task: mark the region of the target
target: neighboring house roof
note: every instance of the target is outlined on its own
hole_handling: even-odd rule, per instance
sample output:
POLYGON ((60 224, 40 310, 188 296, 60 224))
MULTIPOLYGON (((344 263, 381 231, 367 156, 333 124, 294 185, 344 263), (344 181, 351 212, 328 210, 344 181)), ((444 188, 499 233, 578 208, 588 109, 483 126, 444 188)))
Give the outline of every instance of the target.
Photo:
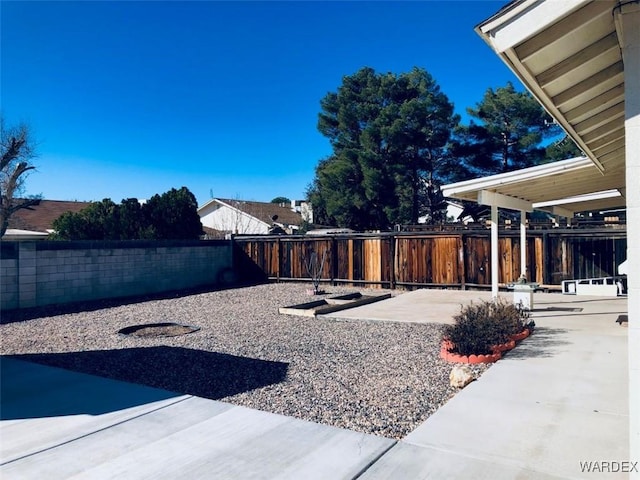
POLYGON ((274 223, 273 217, 277 215, 276 223, 287 225, 299 225, 302 221, 302 217, 299 213, 295 212, 288 206, 283 206, 278 204, 263 202, 247 201, 235 199, 214 198, 209 202, 201 207, 199 211, 205 208, 213 202, 239 210, 249 215, 270 226, 274 223))
POLYGON ((14 230, 18 230, 49 233, 52 229, 53 222, 62 214, 68 212, 77 212, 89 206, 91 202, 60 201, 52 200, 41 200, 39 204, 17 210, 9 219, 9 229, 14 230))

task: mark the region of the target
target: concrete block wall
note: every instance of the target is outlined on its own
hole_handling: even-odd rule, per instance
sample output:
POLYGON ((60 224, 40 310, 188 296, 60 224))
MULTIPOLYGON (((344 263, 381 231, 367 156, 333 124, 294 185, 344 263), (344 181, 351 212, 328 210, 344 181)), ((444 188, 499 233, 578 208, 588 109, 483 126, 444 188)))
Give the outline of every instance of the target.
POLYGON ((231 243, 227 241, 169 242, 3 242, 0 269, 1 278, 0 303, 3 310, 101 299, 143 295, 220 284, 223 272, 233 268, 231 243))
POLYGON ((19 303, 18 274, 18 242, 0 242, 0 304, 4 310, 6 304, 10 308, 16 308, 19 303))

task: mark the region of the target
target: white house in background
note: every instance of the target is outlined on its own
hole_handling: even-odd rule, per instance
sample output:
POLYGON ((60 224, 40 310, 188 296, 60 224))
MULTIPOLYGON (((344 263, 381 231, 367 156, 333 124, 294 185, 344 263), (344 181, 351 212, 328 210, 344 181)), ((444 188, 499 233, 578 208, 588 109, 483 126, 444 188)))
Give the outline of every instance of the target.
POLYGON ((311 203, 303 200, 291 200, 291 206, 292 210, 298 213, 302 216, 303 220, 310 224, 313 224, 313 211, 311 203))
MULTIPOLYGON (((447 198, 446 203, 447 203, 446 214, 447 221, 456 222, 461 222, 466 224, 474 220, 470 215, 466 215, 461 218, 460 219, 460 215, 465 211, 465 207, 462 203, 453 201, 447 198)), ((418 218, 418 224, 426 224, 429 218, 426 214, 418 218)))
POLYGON ((231 199, 213 198, 198 209, 202 225, 205 229, 211 229, 226 234, 269 234, 272 228, 277 227, 290 234, 296 232, 304 221, 311 223, 313 217, 310 203, 302 201, 293 201, 289 204, 279 204, 231 199))

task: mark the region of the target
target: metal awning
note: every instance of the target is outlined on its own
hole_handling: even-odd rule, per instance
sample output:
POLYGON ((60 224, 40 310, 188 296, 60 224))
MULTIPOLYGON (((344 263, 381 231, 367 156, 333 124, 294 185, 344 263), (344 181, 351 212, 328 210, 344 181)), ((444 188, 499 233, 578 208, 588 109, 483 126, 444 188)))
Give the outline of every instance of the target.
MULTIPOLYGON (((475 29, 579 146, 600 173, 603 182, 596 188, 587 179, 575 181, 582 195, 605 190, 616 190, 624 196, 627 213, 627 236, 629 388, 629 452, 640 452, 640 330, 637 325, 640 315, 640 199, 637 179, 640 175, 640 0, 515 0, 475 29)), ((551 191, 553 186, 545 181, 544 189, 551 191)))
MULTIPOLYGON (((572 216, 573 212, 618 207, 623 207, 625 203, 624 199, 615 187, 615 182, 609 183, 591 160, 585 157, 575 158, 481 178, 445 185, 442 189, 444 196, 477 202, 482 192, 492 192, 530 204, 525 210, 539 209, 565 216, 572 216)), ((505 202, 501 207, 520 209, 521 202, 511 207, 505 202)))
POLYGON ((497 296, 497 207, 521 210, 521 236, 524 237, 525 213, 535 207, 553 211, 564 216, 572 216, 573 208, 588 209, 611 208, 613 202, 620 206, 626 206, 625 153, 625 100, 624 67, 619 36, 622 28, 616 24, 614 12, 619 8, 618 0, 566 0, 560 1, 530 0, 517 0, 510 3, 493 16, 476 27, 476 31, 500 57, 548 112, 578 145, 586 156, 531 168, 444 186, 443 193, 446 197, 473 200, 492 207, 492 293, 497 296), (608 192, 618 192, 621 197, 613 201, 608 192))
POLYGON ((614 0, 567 0, 562 2, 531 0, 519 0, 510 3, 495 15, 476 27, 477 33, 484 39, 579 146, 587 156, 455 184, 448 185, 443 189, 445 196, 476 201, 480 190, 485 189, 532 203, 535 207, 567 216, 572 212, 625 206, 624 69, 613 12, 618 2, 614 0), (597 193, 616 190, 620 196, 603 198, 597 193), (582 197, 574 202, 572 197, 582 197))
MULTIPOLYGON (((619 2, 615 0, 567 0, 561 1, 518 0, 509 4, 495 15, 476 27, 477 32, 513 71, 550 114, 574 140, 595 166, 595 170, 586 170, 573 178, 554 176, 540 182, 547 198, 535 201, 546 201, 561 196, 572 196, 606 190, 617 190, 625 196, 625 132, 624 125, 625 109, 624 68, 614 14, 619 2)), ((517 189, 527 187, 522 183, 517 189)))

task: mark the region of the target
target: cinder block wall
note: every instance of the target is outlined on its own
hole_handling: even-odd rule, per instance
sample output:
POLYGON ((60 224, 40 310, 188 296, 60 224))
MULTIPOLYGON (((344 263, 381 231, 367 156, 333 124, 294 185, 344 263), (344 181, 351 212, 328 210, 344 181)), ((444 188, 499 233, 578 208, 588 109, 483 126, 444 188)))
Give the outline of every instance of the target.
POLYGON ((231 241, 214 240, 210 241, 140 242, 2 242, 0 262, 0 303, 3 310, 101 299, 143 295, 220 284, 224 272, 233 268, 231 241))
POLYGON ((5 305, 9 305, 6 308, 16 308, 19 303, 18 278, 18 242, 0 242, 0 306, 5 310, 5 305))

